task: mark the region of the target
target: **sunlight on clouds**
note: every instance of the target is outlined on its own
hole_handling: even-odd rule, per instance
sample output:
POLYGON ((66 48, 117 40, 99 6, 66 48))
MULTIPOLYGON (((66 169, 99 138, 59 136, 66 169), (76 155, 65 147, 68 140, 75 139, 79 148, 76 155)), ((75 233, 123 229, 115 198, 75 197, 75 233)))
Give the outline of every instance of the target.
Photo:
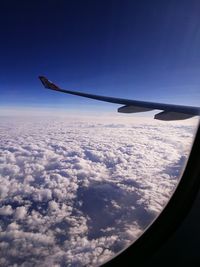
POLYGON ((166 204, 175 188, 191 147, 195 128, 195 120, 165 123, 148 118, 115 116, 109 117, 98 116, 82 117, 77 115, 72 117, 44 117, 38 118, 2 117, 0 124, 1 151, 0 168, 0 265, 9 266, 13 264, 31 266, 71 266, 96 265, 108 259, 138 238, 143 231, 155 218, 166 204))

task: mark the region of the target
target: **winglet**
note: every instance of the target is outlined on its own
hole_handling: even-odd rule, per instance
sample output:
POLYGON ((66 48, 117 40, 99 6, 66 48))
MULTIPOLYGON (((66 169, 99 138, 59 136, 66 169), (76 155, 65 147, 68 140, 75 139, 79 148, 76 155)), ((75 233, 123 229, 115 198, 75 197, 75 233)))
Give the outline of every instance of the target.
POLYGON ((59 90, 60 88, 56 85, 50 81, 45 77, 43 76, 39 76, 40 81, 41 81, 45 88, 51 89, 54 90, 59 90))

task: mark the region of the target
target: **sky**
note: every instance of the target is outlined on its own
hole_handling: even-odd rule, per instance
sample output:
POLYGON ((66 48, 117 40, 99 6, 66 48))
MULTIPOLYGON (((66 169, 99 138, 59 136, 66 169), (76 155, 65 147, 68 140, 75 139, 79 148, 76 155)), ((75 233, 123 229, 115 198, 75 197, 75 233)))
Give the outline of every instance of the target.
POLYGON ((169 122, 155 121, 153 117, 140 119, 134 116, 116 113, 118 106, 59 93, 44 89, 37 76, 44 75, 63 88, 103 95, 157 102, 200 106, 200 19, 200 0, 170 0, 166 1, 154 0, 80 0, 42 0, 27 1, 1 0, 0 5, 0 155, 0 265, 53 266, 92 266, 109 258, 138 238, 164 207, 176 187, 187 160, 197 124, 195 118, 190 120, 169 122), (103 116, 102 112, 117 114, 119 116, 103 116), (52 116, 57 112, 65 116, 57 118, 52 116), (52 115, 34 118, 32 114, 52 115), (84 116, 89 113, 95 116, 84 116))
POLYGON ((7 109, 18 108, 63 109, 70 111, 79 109, 116 110, 117 107, 112 104, 105 104, 94 101, 56 93, 43 89, 38 79, 38 75, 45 75, 52 81, 64 88, 105 95, 141 100, 200 106, 200 22, 199 18, 200 4, 199 0, 140 1, 128 0, 124 1, 116 0, 107 0, 95 1, 91 0, 79 1, 50 0, 18 1, 7 0, 0 3, 0 34, 1 38, 0 47, 0 57, 1 61, 0 70, 0 109, 7 109))

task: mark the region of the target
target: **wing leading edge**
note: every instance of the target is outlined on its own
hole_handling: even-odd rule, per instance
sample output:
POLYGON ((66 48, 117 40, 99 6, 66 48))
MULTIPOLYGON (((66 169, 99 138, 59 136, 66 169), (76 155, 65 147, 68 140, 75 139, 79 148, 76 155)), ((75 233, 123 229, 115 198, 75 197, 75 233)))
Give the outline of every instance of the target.
POLYGON ((43 76, 39 76, 39 78, 44 86, 45 88, 50 89, 56 91, 88 98, 101 101, 123 105, 122 107, 118 108, 118 112, 123 113, 133 113, 144 112, 154 110, 161 110, 163 111, 159 113, 154 116, 154 119, 167 121, 176 120, 182 120, 190 118, 196 116, 200 115, 200 107, 186 106, 170 104, 157 103, 151 102, 142 101, 119 98, 110 97, 91 94, 75 91, 62 89, 50 81, 45 77, 43 76))

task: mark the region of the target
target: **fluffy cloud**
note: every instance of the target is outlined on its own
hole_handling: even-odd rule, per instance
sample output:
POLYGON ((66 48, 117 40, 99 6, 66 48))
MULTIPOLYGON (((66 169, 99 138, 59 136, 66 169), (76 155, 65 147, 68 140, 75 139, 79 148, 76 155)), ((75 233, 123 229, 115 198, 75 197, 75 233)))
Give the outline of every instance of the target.
POLYGON ((12 207, 9 205, 4 205, 6 206, 2 206, 0 209, 0 215, 12 215, 13 211, 12 207))
POLYGON ((192 141, 195 127, 193 122, 185 124, 181 122, 167 123, 151 121, 147 122, 120 118, 116 119, 105 119, 91 118, 86 120, 65 118, 59 119, 34 118, 29 119, 3 118, 0 123, 0 215, 0 266, 71 266, 96 265, 108 259, 139 237, 144 230, 160 212, 169 199, 179 179, 180 174, 187 158, 192 141))

